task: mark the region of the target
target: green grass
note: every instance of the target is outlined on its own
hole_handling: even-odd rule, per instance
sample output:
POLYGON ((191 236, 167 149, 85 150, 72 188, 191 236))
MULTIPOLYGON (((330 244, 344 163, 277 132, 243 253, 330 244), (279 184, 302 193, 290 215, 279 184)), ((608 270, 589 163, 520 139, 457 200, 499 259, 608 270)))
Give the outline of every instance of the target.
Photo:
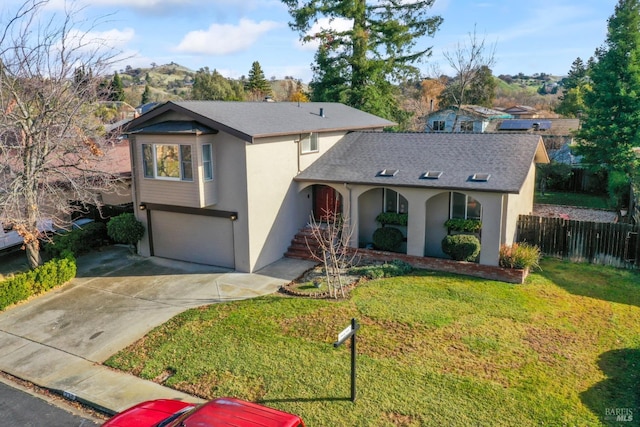
POLYGON ((407 276, 368 281, 358 286, 347 301, 332 301, 274 296, 202 307, 181 314, 107 361, 109 365, 151 380, 168 376, 165 385, 207 398, 232 395, 302 415, 308 426, 563 426, 608 426, 607 408, 634 408, 634 420, 640 408, 640 277, 639 273, 544 259, 541 271, 531 275, 523 286, 424 271, 407 276), (362 326, 358 333, 358 395, 356 403, 349 402, 350 349, 345 346, 335 349, 332 344, 354 316, 362 326))
POLYGON ((584 193, 560 192, 547 192, 543 195, 537 190, 534 197, 534 203, 572 206, 596 209, 608 209, 610 208, 607 197, 603 196, 584 193))

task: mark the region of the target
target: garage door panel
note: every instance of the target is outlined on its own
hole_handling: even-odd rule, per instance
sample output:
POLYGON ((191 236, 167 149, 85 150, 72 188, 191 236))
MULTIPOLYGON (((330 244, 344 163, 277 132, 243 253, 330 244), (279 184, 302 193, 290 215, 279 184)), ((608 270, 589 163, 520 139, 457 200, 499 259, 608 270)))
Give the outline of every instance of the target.
POLYGON ((161 211, 152 211, 151 216, 153 235, 153 248, 155 256, 191 262, 234 268, 233 227, 232 221, 226 218, 222 218, 161 211))

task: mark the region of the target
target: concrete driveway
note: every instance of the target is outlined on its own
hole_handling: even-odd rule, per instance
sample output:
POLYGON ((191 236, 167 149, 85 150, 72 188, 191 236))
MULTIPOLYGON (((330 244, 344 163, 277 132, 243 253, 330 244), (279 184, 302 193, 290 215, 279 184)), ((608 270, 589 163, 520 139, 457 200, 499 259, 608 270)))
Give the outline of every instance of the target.
MULTIPOLYGON (((93 382, 105 374, 103 366, 99 374, 89 371, 116 352, 139 339, 152 329, 188 308, 221 302, 255 297, 275 292, 281 285, 294 279, 314 265, 310 261, 283 259, 253 274, 238 273, 227 269, 156 258, 144 258, 130 254, 127 248, 114 246, 78 259, 78 275, 71 283, 0 313, 0 370, 49 388, 74 387, 74 393, 82 393, 81 383, 92 377, 92 383, 87 381, 88 394, 106 387, 93 382)), ((137 394, 127 396, 116 402, 101 402, 100 406, 117 411, 148 398, 156 398, 159 392, 154 391, 150 396, 137 394)), ((93 401, 90 395, 83 400, 93 401)))

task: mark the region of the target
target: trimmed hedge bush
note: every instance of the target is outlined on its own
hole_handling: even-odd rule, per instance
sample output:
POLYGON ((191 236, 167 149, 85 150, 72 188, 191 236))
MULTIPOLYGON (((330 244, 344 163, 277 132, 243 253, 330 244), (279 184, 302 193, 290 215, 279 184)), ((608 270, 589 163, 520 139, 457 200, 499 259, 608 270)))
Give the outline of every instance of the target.
POLYGON ((442 251, 456 261, 475 261, 479 255, 481 246, 478 238, 473 235, 467 234, 461 234, 457 235, 447 235, 442 241, 442 251))
POLYGON ((133 213, 124 213, 111 219, 107 225, 107 230, 108 236, 116 242, 130 245, 132 249, 143 236, 145 231, 144 225, 139 221, 137 219, 133 213))
POLYGON ((481 230, 482 224, 480 220, 470 219, 453 218, 446 221, 444 225, 448 229, 453 231, 466 232, 477 232, 481 230))
POLYGON ((108 240, 106 224, 99 222, 85 224, 82 228, 72 230, 63 234, 59 234, 54 236, 51 241, 45 243, 44 250, 50 257, 55 258, 62 257, 65 252, 70 252, 75 256, 86 253, 100 246, 108 240))
POLYGON ((383 227, 375 230, 373 234, 373 243, 376 248, 380 250, 393 252, 397 251, 400 247, 404 240, 404 236, 401 231, 396 228, 390 227, 383 227))
POLYGON ((66 252, 63 258, 54 259, 28 272, 20 273, 6 280, 0 281, 0 310, 4 310, 6 307, 29 298, 30 296, 40 294, 65 283, 75 277, 76 273, 76 260, 70 252, 66 252))
POLYGON ((394 225, 407 226, 408 222, 408 213, 382 212, 376 217, 376 221, 383 225, 394 225))

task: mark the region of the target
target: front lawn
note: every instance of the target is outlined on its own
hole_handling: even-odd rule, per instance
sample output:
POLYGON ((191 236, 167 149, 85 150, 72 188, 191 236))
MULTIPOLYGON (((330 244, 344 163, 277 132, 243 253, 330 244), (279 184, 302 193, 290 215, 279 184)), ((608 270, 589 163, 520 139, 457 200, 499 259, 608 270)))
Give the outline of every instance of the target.
POLYGON ((463 426, 618 425, 609 413, 617 408, 632 408, 634 422, 640 414, 640 277, 639 273, 587 265, 577 265, 555 260, 543 260, 542 271, 532 274, 523 286, 419 270, 410 276, 370 281, 358 286, 347 301, 333 301, 286 297, 277 295, 198 308, 181 314, 107 361, 109 365, 204 398, 229 395, 259 402, 301 415, 309 426, 463 426), (338 334, 354 316, 362 326, 358 333, 358 394, 356 403, 349 402, 350 349, 345 346, 333 348, 338 334))
POLYGON ((571 206, 594 209, 602 209, 606 210, 610 209, 609 202, 606 196, 584 193, 561 192, 555 191, 548 191, 543 195, 538 191, 536 191, 534 197, 534 203, 539 204, 547 204, 571 206))

